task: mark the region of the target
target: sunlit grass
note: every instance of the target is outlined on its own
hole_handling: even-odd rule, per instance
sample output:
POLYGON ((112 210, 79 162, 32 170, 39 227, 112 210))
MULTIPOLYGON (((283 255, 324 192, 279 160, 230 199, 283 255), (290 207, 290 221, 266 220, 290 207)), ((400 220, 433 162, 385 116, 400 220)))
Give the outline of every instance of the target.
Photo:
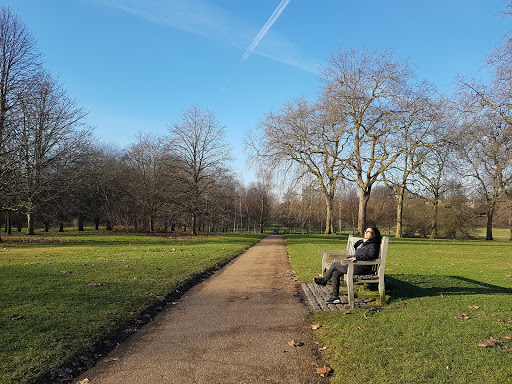
MULTIPOLYGON (((512 383, 512 349, 512 315, 512 243, 508 241, 508 234, 504 230, 505 236, 495 236, 499 240, 488 242, 482 240, 464 241, 412 239, 390 239, 386 276, 388 305, 376 310, 361 309, 334 312, 317 312, 313 321, 322 325, 317 334, 326 348, 322 353, 334 372, 331 383, 409 383, 413 382, 436 383, 512 383), (477 346, 491 338, 499 339, 498 348, 486 348, 477 346)), ((300 282, 310 282, 315 273, 320 272, 320 258, 317 249, 344 249, 347 237, 311 236, 288 235, 287 242, 293 268, 300 282)))
POLYGON ((64 233, 45 233, 34 236, 19 235, 3 236, 4 242, 0 249, 0 352, 0 383, 23 383, 44 382, 50 371, 72 361, 76 363, 77 357, 96 351, 127 334, 125 330, 135 328, 148 319, 150 314, 169 300, 176 291, 197 280, 206 272, 226 263, 260 239, 262 235, 238 234, 187 237, 172 239, 168 237, 104 232, 68 232, 64 233))

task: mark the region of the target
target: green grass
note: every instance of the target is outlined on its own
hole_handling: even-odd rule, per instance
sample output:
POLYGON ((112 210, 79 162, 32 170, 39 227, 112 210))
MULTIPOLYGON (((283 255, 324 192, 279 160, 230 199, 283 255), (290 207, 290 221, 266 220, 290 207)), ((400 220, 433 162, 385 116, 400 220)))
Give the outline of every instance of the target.
POLYGON ((3 236, 4 242, 0 247, 0 383, 26 383, 49 382, 48 376, 52 371, 72 362, 77 367, 87 365, 87 359, 76 357, 91 355, 127 335, 127 331, 147 322, 151 314, 163 304, 162 300, 170 301, 175 293, 206 273, 234 258, 263 236, 255 234, 229 234, 178 238, 105 232, 70 232, 65 233, 46 233, 35 236, 17 235, 3 236))
MULTIPOLYGON (((316 312, 314 322, 322 326, 317 332, 321 343, 327 347, 322 353, 334 373, 330 383, 512 383, 512 340, 506 338, 512 336, 512 244, 505 233, 498 241, 486 242, 482 240, 466 241, 412 239, 390 239, 386 276, 388 305, 374 310, 360 309, 332 312, 316 312), (477 346, 491 338, 500 339, 500 348, 486 348, 477 346), (469 318, 465 320, 455 318, 459 314, 466 314, 469 318)), ((293 266, 299 282, 310 282, 312 277, 320 271, 320 256, 317 249, 344 249, 347 237, 287 235, 286 239, 293 266)))

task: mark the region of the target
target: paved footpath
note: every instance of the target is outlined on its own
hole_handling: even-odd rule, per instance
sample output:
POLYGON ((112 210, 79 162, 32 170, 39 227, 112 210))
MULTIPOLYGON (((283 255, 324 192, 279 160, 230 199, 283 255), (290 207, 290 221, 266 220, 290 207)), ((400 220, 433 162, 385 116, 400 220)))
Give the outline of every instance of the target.
POLYGON ((169 306, 141 331, 122 344, 95 367, 86 372, 77 380, 94 384, 168 383, 197 384, 253 383, 306 384, 327 383, 328 379, 319 377, 314 371, 323 364, 318 361, 318 349, 311 326, 311 313, 306 304, 301 300, 300 287, 293 278, 283 238, 278 235, 271 235, 263 239, 211 277, 191 289, 174 306, 169 306), (305 345, 299 346, 288 345, 291 340, 305 345))

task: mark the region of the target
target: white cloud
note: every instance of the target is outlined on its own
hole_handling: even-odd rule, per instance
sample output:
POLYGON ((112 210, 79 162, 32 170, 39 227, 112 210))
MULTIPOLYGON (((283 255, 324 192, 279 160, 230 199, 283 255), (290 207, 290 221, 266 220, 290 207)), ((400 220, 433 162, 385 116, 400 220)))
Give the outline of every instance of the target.
MULTIPOLYGON (((143 2, 139 0, 98 0, 104 5, 133 15, 151 22, 169 26, 174 29, 184 31, 233 46, 239 49, 245 49, 248 41, 254 33, 251 23, 226 9, 216 6, 215 2, 200 0, 188 0, 184 1, 170 0, 166 1, 156 0, 147 0, 143 2)), ((260 45, 260 42, 291 0, 282 0, 271 16, 247 49, 242 59, 243 62, 252 53, 265 57, 308 72, 316 72, 317 65, 313 60, 305 59, 299 52, 297 48, 290 40, 278 35, 268 36, 264 43, 260 45)))
POLYGON ((143 1, 137 0, 102 0, 103 5, 115 8, 140 18, 146 19, 150 22, 166 25, 175 29, 181 30, 204 36, 219 35, 224 33, 220 27, 226 23, 230 18, 227 12, 212 4, 199 0, 175 1, 147 0, 143 1))

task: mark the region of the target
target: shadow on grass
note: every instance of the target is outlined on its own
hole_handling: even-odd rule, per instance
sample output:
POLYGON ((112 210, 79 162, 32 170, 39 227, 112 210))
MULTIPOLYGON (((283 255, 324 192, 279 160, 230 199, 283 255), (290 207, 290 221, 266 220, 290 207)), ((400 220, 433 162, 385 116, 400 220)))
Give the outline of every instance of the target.
POLYGON ((436 275, 432 276, 424 275, 400 275, 400 278, 390 276, 386 276, 386 290, 388 290, 392 301, 402 299, 439 296, 460 295, 474 295, 485 294, 489 295, 496 294, 512 294, 512 288, 509 288, 483 282, 459 276, 450 276, 436 275))
POLYGON ((23 234, 3 235, 2 240, 3 244, 23 247, 24 246, 34 246, 51 248, 57 246, 64 246, 68 247, 77 246, 85 246, 94 247, 98 246, 107 247, 132 246, 163 247, 170 247, 184 245, 205 245, 214 243, 231 244, 238 244, 242 242, 253 241, 255 244, 264 235, 251 233, 224 233, 218 232, 201 234, 196 236, 176 233, 136 233, 104 231, 98 232, 94 231, 76 232, 60 232, 39 233, 33 236, 23 234))

